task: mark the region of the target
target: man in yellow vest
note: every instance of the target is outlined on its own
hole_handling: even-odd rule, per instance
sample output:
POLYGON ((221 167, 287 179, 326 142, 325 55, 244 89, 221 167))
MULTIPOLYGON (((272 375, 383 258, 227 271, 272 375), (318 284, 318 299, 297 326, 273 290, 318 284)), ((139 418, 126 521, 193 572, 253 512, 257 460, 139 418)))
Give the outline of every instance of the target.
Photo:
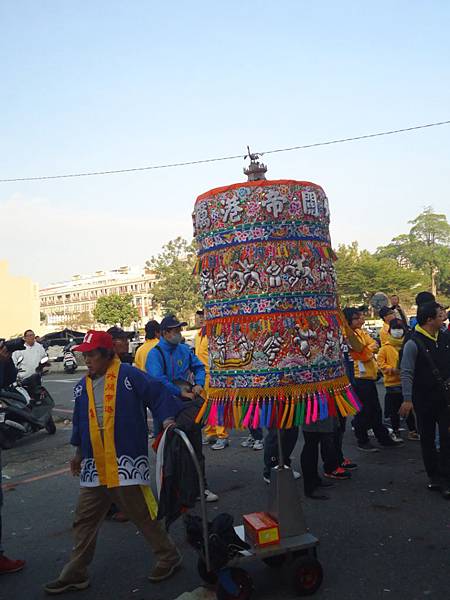
POLYGON ((378 369, 375 356, 378 350, 378 345, 363 328, 365 320, 364 315, 358 308, 344 308, 344 315, 358 342, 359 350, 355 350, 356 345, 349 339, 350 353, 354 363, 354 371, 355 379, 354 388, 362 405, 361 411, 354 417, 353 424, 359 450, 367 452, 377 452, 378 448, 369 441, 368 430, 372 429, 379 443, 383 448, 392 447, 397 447, 402 444, 402 440, 397 441, 391 438, 387 429, 382 422, 382 414, 376 384, 378 373, 378 369))
POLYGON ((150 320, 145 326, 145 341, 137 350, 135 355, 134 364, 136 367, 143 371, 146 371, 146 362, 148 354, 158 343, 160 338, 160 327, 159 323, 155 320, 150 320))
MULTIPOLYGON (((197 310, 195 318, 195 323, 198 330, 194 342, 194 350, 196 355, 205 366, 206 372, 206 379, 204 388, 207 395, 209 387, 210 372, 208 354, 208 339, 206 333, 204 314, 204 310, 197 310)), ((224 426, 213 426, 207 425, 203 431, 204 435, 203 440, 206 445, 215 440, 211 447, 214 450, 224 450, 229 444, 229 434, 224 426)))

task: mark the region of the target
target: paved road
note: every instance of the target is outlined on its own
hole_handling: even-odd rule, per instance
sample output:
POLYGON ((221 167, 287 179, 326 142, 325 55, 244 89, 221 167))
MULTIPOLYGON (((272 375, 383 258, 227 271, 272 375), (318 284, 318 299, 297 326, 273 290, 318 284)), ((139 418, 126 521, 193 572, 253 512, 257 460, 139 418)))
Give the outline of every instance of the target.
MULTIPOLYGON (((323 502, 307 500, 303 504, 308 527, 321 539, 319 554, 325 573, 323 586, 315 596, 318 600, 445 599, 450 597, 449 586, 450 507, 438 495, 430 493, 424 488, 425 478, 417 442, 409 442, 404 449, 387 450, 373 455, 357 455, 352 433, 347 432, 347 454, 358 460, 360 467, 351 481, 338 483, 330 492, 331 500, 323 502)), ((77 496, 78 483, 68 474, 70 425, 59 423, 56 435, 50 436, 43 432, 21 442, 13 449, 3 453, 6 490, 4 512, 5 530, 4 541, 9 554, 26 558, 28 567, 23 573, 2 578, 0 585, 0 600, 32 600, 45 598, 40 586, 56 575, 69 554, 71 546, 71 521, 77 496)), ((156 587, 145 580, 151 564, 151 557, 133 525, 106 522, 102 528, 92 571, 92 587, 89 591, 66 597, 90 600, 172 600, 201 584, 195 568, 196 558, 184 541, 181 523, 175 523, 172 533, 185 554, 184 566, 175 578, 156 587)), ((210 506, 210 516, 227 511, 239 522, 241 514, 265 509, 267 489, 261 478, 262 453, 240 448, 241 432, 232 434, 231 446, 220 453, 206 449, 210 487, 220 494, 220 503, 210 506)), ((264 600, 290 600, 294 598, 290 586, 291 573, 287 567, 275 572, 257 561, 249 561, 246 566, 252 574, 256 587, 254 598, 264 600)), ((58 408, 70 410, 72 377, 57 375, 47 378, 47 385, 55 396, 58 408)), ((295 465, 298 469, 300 443, 295 450, 295 465)))

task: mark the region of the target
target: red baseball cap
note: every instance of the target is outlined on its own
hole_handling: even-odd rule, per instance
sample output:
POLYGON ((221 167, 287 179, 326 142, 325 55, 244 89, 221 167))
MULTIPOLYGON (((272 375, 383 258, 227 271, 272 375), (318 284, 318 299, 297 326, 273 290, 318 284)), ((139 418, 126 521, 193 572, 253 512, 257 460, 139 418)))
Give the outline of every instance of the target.
POLYGON ((112 336, 108 333, 104 331, 89 330, 85 336, 82 344, 73 347, 73 350, 84 353, 101 348, 108 349, 113 349, 113 340, 112 336))

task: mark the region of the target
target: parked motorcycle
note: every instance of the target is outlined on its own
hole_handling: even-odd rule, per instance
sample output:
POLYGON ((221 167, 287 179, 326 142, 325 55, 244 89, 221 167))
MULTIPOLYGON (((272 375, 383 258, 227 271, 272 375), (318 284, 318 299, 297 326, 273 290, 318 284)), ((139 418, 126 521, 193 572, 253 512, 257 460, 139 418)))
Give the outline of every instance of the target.
POLYGON ((64 348, 63 355, 63 365, 65 373, 73 374, 77 370, 78 366, 76 358, 72 348, 74 344, 70 344, 64 348))
POLYGON ((17 380, 13 385, 8 388, 0 390, 0 447, 4 449, 11 448, 18 439, 35 432, 44 429, 50 434, 56 433, 56 427, 52 415, 52 410, 54 406, 54 400, 42 383, 42 376, 48 371, 49 363, 48 357, 43 357, 34 374, 26 378, 22 378, 20 372, 20 365, 23 359, 19 356, 18 364, 19 370, 17 380))

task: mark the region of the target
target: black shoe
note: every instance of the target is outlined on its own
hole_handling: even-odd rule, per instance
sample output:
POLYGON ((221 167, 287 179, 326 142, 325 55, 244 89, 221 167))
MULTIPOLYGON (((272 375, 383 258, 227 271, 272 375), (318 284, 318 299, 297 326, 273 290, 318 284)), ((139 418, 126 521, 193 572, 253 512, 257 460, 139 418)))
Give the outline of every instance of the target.
POLYGON ((373 445, 370 441, 368 441, 364 443, 358 443, 357 448, 361 451, 374 453, 375 452, 379 452, 379 449, 373 445))

